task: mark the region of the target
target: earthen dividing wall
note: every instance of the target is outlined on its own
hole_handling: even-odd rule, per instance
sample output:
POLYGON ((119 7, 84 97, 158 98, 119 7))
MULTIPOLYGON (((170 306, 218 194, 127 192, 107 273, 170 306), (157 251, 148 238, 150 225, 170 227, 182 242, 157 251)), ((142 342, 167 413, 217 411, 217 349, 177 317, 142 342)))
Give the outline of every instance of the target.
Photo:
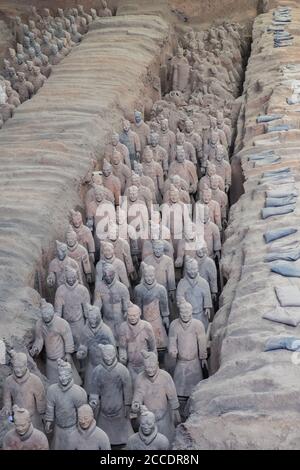
MULTIPOLYGON (((299 158, 300 146, 299 105, 289 106, 286 99, 292 95, 290 77, 282 69, 283 65, 299 63, 300 51, 300 8, 293 8, 292 15, 293 21, 286 29, 295 37, 291 47, 273 48, 273 34, 267 33, 267 27, 272 24, 272 12, 258 17, 254 23, 252 52, 247 69, 244 91, 244 104, 240 118, 245 120, 239 127, 237 146, 240 150, 235 156, 235 161, 239 161, 245 179, 244 188, 245 192, 231 209, 225 244, 222 251, 222 269, 228 281, 221 296, 221 308, 214 319, 211 363, 214 375, 197 386, 191 398, 191 415, 187 422, 178 428, 175 448, 181 449, 298 449, 300 440, 300 412, 298 396, 300 371, 298 358, 290 351, 282 349, 264 352, 266 342, 273 336, 291 336, 300 337, 300 326, 293 327, 261 318, 266 313, 275 310, 279 304, 275 292, 275 287, 295 286, 300 289, 300 279, 296 277, 286 277, 270 272, 270 263, 263 262, 270 249, 262 237, 266 231, 286 227, 300 228, 300 206, 298 198, 295 211, 290 214, 261 219, 261 211, 265 203, 265 186, 259 184, 263 172, 289 166, 294 176, 296 189, 300 190, 300 175, 299 158), (285 123, 295 129, 265 134, 266 127, 256 122, 258 115, 283 113, 283 121, 274 121, 273 125, 285 123), (248 158, 267 150, 273 150, 280 159, 277 163, 254 165, 248 158)), ((291 243, 298 247, 299 232, 272 245, 274 251, 291 243)), ((300 80, 300 72, 292 74, 293 79, 300 80)), ((300 264, 296 260, 294 267, 300 264)))

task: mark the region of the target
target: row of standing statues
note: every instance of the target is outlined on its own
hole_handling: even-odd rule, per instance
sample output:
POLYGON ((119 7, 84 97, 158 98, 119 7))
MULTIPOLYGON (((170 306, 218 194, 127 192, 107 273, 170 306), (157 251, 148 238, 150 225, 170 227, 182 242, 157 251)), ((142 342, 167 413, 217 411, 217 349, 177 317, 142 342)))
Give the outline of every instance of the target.
POLYGON ((56 241, 56 256, 50 263, 46 279, 45 298, 41 303, 41 316, 36 322, 34 340, 27 352, 10 351, 13 372, 6 381, 4 388, 4 409, 15 425, 4 438, 4 449, 28 448, 47 449, 50 441, 51 449, 108 449, 112 446, 132 450, 169 449, 174 439, 176 426, 188 416, 189 399, 195 386, 209 375, 210 325, 218 305, 218 297, 223 285, 221 247, 227 223, 228 198, 231 182, 231 167, 229 161, 233 140, 234 106, 242 76, 241 62, 247 51, 238 25, 225 24, 197 33, 191 30, 181 37, 176 54, 171 61, 170 80, 173 89, 154 105, 148 122, 144 121, 143 110, 137 110, 123 121, 121 131, 110 134, 100 168, 97 163, 86 178, 84 210, 71 210, 65 241, 56 241), (33 357, 38 359, 47 382, 28 369, 33 357))
POLYGON ((35 7, 32 7, 27 22, 23 23, 21 17, 16 17, 13 22, 13 44, 8 50, 0 72, 0 129, 4 123, 13 116, 16 108, 22 103, 33 97, 42 87, 51 74, 53 67, 61 62, 71 51, 74 46, 80 43, 92 23, 100 17, 108 17, 113 15, 107 5, 106 1, 98 0, 97 9, 93 8, 87 13, 82 5, 67 10, 59 9, 51 15, 50 10, 46 8, 39 14, 35 7))

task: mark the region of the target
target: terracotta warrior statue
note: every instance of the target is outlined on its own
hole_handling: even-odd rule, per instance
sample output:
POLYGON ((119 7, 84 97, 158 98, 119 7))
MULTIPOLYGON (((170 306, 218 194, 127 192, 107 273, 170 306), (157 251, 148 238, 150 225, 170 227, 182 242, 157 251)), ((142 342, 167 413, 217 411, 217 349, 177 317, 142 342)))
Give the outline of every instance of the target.
POLYGON ((176 286, 175 281, 175 275, 173 259, 168 256, 164 254, 165 250, 165 245, 163 240, 152 240, 153 254, 144 259, 144 264, 153 266, 155 270, 155 277, 158 284, 164 286, 172 302, 174 298, 176 286))
POLYGON ((190 66, 188 61, 186 57, 184 57, 182 48, 178 47, 176 56, 172 59, 171 63, 172 71, 172 90, 178 90, 182 92, 186 92, 188 88, 189 84, 190 70, 190 66))
POLYGON ((160 220, 156 223, 151 219, 149 230, 149 239, 144 240, 142 252, 142 259, 143 261, 149 256, 153 255, 153 240, 162 240, 164 244, 164 254, 168 256, 173 260, 174 253, 174 249, 171 241, 171 237, 169 229, 167 227, 163 226, 160 220))
POLYGON ((117 274, 112 264, 106 264, 103 268, 103 280, 96 283, 94 295, 94 305, 101 307, 102 305, 102 313, 104 321, 111 329, 118 344, 119 328, 121 324, 127 317, 128 308, 130 300, 128 288, 117 279, 117 274))
POLYGON ((17 72, 17 80, 15 84, 14 85, 14 90, 18 92, 21 103, 29 99, 33 96, 34 92, 34 88, 32 84, 33 83, 27 82, 25 77, 25 73, 21 72, 17 72))
POLYGON ((191 202, 189 192, 182 188, 182 181, 185 181, 177 174, 175 174, 171 176, 168 180, 170 184, 166 185, 165 181, 163 202, 165 203, 169 203, 171 202, 170 193, 170 186, 173 185, 179 192, 179 198, 182 203, 186 204, 190 204, 191 202))
POLYGON ((101 362, 101 352, 99 348, 99 344, 110 344, 115 345, 115 340, 110 327, 103 322, 100 307, 88 305, 86 314, 87 320, 85 326, 81 329, 79 344, 76 355, 78 360, 82 361, 85 360, 84 383, 84 388, 89 396, 91 392, 91 386, 94 368, 101 362))
MULTIPOLYGON (((156 191, 154 182, 150 176, 144 175, 143 171, 143 167, 142 163, 135 162, 134 165, 134 172, 140 176, 140 181, 143 186, 148 188, 151 192, 152 196, 152 202, 155 203, 157 202, 156 191)), ((150 139, 151 141, 151 137, 150 135, 150 139)))
POLYGON ((14 405, 13 409, 14 421, 14 428, 5 435, 3 439, 3 450, 49 450, 49 446, 47 438, 44 433, 39 430, 34 428, 31 419, 29 411, 23 408, 19 408, 19 405, 14 405))
POLYGON ((163 170, 164 177, 166 177, 168 173, 169 163, 169 158, 168 153, 159 143, 160 139, 160 135, 159 134, 155 132, 151 132, 150 136, 149 137, 149 145, 152 151, 154 160, 162 166, 163 170))
POLYGON ((194 221, 196 224, 203 218, 202 214, 205 207, 208 208, 211 220, 217 225, 220 231, 222 230, 222 224, 221 209, 219 203, 215 200, 212 199, 212 190, 207 187, 201 193, 201 200, 197 201, 194 207, 194 221))
POLYGON ((202 367, 207 366, 207 343, 204 325, 201 321, 193 317, 193 308, 191 304, 183 300, 179 305, 179 318, 175 319, 170 325, 168 351, 170 356, 176 360, 176 364, 173 378, 176 388, 177 394, 179 398, 189 398, 193 389, 203 378, 202 367))
POLYGON ((87 305, 90 304, 90 295, 88 289, 83 285, 78 282, 76 271, 69 267, 66 267, 66 282, 57 289, 55 296, 54 308, 56 313, 67 321, 70 326, 74 340, 75 348, 77 348, 80 340, 80 335, 85 323, 87 309, 87 305))
POLYGON ((80 270, 76 261, 68 256, 68 252, 67 245, 63 243, 56 240, 56 257, 50 262, 48 271, 47 282, 48 287, 54 287, 56 288, 64 284, 65 284, 66 278, 65 273, 66 273, 65 269, 67 266, 77 271, 77 279, 82 283, 81 275, 80 270))
POLYGON ((190 161, 191 162, 195 165, 197 165, 197 158, 196 151, 194 145, 190 142, 186 140, 185 135, 183 132, 177 132, 176 137, 176 145, 184 148, 186 160, 190 161))
POLYGON ((211 190, 212 200, 217 202, 219 204, 221 213, 222 225, 224 227, 226 223, 227 214, 228 202, 228 197, 226 193, 219 188, 219 177, 218 175, 214 175, 210 177, 210 184, 211 190))
POLYGON ((78 423, 76 431, 75 430, 70 439, 70 448, 73 450, 110 450, 111 448, 109 439, 106 433, 96 425, 96 420, 94 419, 94 415, 93 410, 90 405, 84 404, 79 407, 77 411, 78 417, 78 423))
POLYGON ((148 210, 149 216, 150 217, 151 216, 152 194, 150 189, 146 186, 142 185, 141 178, 138 174, 133 171, 131 175, 131 177, 128 183, 128 186, 125 191, 124 196, 128 196, 129 194, 129 190, 130 186, 136 186, 138 189, 138 199, 142 201, 146 204, 148 210))
POLYGON ((141 143, 139 137, 137 133, 131 130, 131 126, 129 121, 125 120, 123 122, 123 130, 120 135, 120 142, 126 146, 129 152, 129 155, 131 164, 131 168, 133 168, 134 161, 140 161, 141 151, 141 143))
POLYGON ((193 311, 193 318, 201 320, 206 330, 207 330, 210 318, 212 306, 212 302, 209 284, 205 279, 201 278, 198 272, 198 264, 196 260, 192 258, 187 258, 185 262, 185 275, 178 283, 176 295, 178 306, 183 299, 192 305, 193 311))
POLYGON ((168 439, 162 434, 158 432, 156 424, 156 419, 154 413, 150 412, 146 407, 142 405, 140 410, 139 425, 139 431, 130 437, 127 444, 126 449, 131 451, 138 450, 142 451, 157 450, 168 450, 170 446, 168 439))
POLYGON ((110 143, 106 146, 105 151, 104 157, 107 161, 111 163, 112 158, 114 151, 115 150, 119 152, 122 156, 122 163, 123 163, 130 169, 131 169, 131 165, 130 161, 128 148, 124 144, 120 142, 120 139, 119 134, 114 132, 112 134, 110 143))
POLYGON ((218 292, 217 271, 215 263, 213 259, 208 256, 208 251, 205 241, 203 245, 196 246, 196 254, 195 258, 198 264, 198 271, 200 276, 208 282, 210 289, 213 302, 216 300, 218 292))
POLYGON ((13 406, 16 405, 26 409, 29 413, 33 426, 43 431, 42 417, 44 417, 46 406, 46 395, 44 386, 40 378, 36 375, 30 372, 28 368, 28 360, 26 354, 19 352, 11 351, 10 354, 12 358, 13 373, 5 379, 3 390, 3 407, 2 411, 5 411, 5 414, 11 416, 13 413, 13 406))
POLYGON ((178 175, 188 183, 188 190, 190 194, 196 193, 198 179, 196 169, 194 164, 185 158, 185 152, 183 147, 177 146, 176 151, 176 158, 171 164, 169 168, 168 177, 175 176, 173 175, 178 175))
POLYGON ((45 428, 46 433, 50 433, 54 425, 54 435, 52 445, 53 450, 72 450, 72 436, 76 428, 78 417, 78 410, 82 405, 87 403, 87 395, 84 389, 74 383, 71 365, 61 359, 57 359, 58 375, 58 382, 49 386, 47 393, 46 423, 45 428))
POLYGON ((119 446, 127 444, 128 439, 133 432, 130 421, 130 407, 132 400, 132 383, 129 371, 124 365, 118 362, 116 348, 111 345, 101 345, 102 356, 103 362, 96 367, 94 371, 92 383, 92 392, 90 396, 90 404, 93 409, 99 407, 99 413, 97 421, 97 425, 108 435, 111 445, 119 446))
POLYGON ((108 161, 104 159, 103 163, 102 172, 103 176, 102 180, 104 187, 111 191, 114 196, 114 201, 116 206, 120 205, 121 189, 121 183, 119 178, 113 174, 113 170, 112 166, 108 161))
POLYGON ((136 380, 132 404, 132 409, 133 413, 138 413, 140 409, 141 405, 145 405, 148 409, 154 413, 156 420, 158 431, 167 437, 170 443, 173 441, 176 424, 180 423, 179 405, 175 385, 172 378, 168 372, 159 368, 157 356, 154 352, 141 351, 144 358, 144 371, 139 374, 136 380))
POLYGON ((169 124, 168 119, 162 119, 160 123, 159 136, 159 142, 160 146, 164 148, 168 155, 168 158, 169 162, 174 160, 175 152, 176 138, 174 132, 169 129, 169 124))
POLYGON ((221 240, 220 233, 219 229, 217 225, 211 221, 209 212, 210 212, 208 207, 204 207, 203 218, 204 239, 207 246, 208 254, 211 258, 215 258, 220 259, 221 253, 221 240))
POLYGON ((84 284, 88 283, 89 285, 92 281, 92 274, 89 256, 87 251, 85 247, 79 244, 77 240, 77 235, 72 226, 70 225, 66 235, 66 242, 68 250, 68 256, 77 262, 83 282, 84 284))
POLYGON ((35 328, 35 340, 30 350, 30 355, 33 357, 38 356, 45 346, 46 358, 46 376, 50 383, 57 383, 58 377, 57 359, 66 359, 71 362, 71 355, 74 351, 74 343, 71 329, 67 321, 55 315, 53 306, 42 299, 41 314, 41 319, 38 319, 35 328))
POLYGON ((112 16, 112 12, 111 11, 108 7, 107 5, 107 1, 105 0, 98 0, 98 4, 100 3, 99 7, 98 8, 98 13, 99 17, 110 17, 112 16))
POLYGON ((202 145, 203 145, 201 136, 197 133, 194 130, 194 126, 193 122, 189 119, 185 120, 184 129, 185 140, 193 145, 195 149, 197 158, 202 167, 202 145))
POLYGON ((153 265, 148 265, 143 262, 142 271, 143 273, 141 283, 134 288, 134 297, 136 304, 141 308, 142 318, 151 324, 154 332, 156 343, 156 348, 159 350, 165 350, 167 347, 167 343, 168 339, 167 334, 169 327, 169 315, 168 296, 166 288, 158 283, 156 280, 156 270, 153 265))
POLYGON ((143 349, 149 351, 156 351, 156 343, 153 329, 151 325, 148 321, 141 320, 141 309, 136 305, 130 303, 128 310, 127 320, 121 324, 119 334, 119 354, 120 362, 127 367, 131 375, 132 382, 134 383, 137 376, 143 369, 143 359, 141 352, 143 349))
POLYGON ((117 275, 117 279, 122 283, 128 288, 130 287, 130 283, 128 277, 126 268, 125 263, 115 256, 114 247, 110 242, 106 241, 101 243, 101 257, 99 261, 96 266, 96 281, 97 283, 103 280, 103 272, 105 264, 111 264, 114 268, 117 275))
MULTIPOLYGON (((117 224, 110 224, 109 228, 106 241, 113 245, 115 257, 121 260, 126 266, 127 274, 132 281, 135 281, 137 278, 137 274, 133 264, 133 262, 128 241, 120 236, 121 235, 117 224)), ((100 252, 103 252, 102 246, 102 242, 101 244, 100 252)))
POLYGON ((162 168, 160 164, 154 160, 152 149, 148 145, 144 150, 142 159, 143 171, 144 176, 147 176, 151 178, 155 186, 156 197, 158 202, 162 201, 163 191, 163 182, 164 184, 163 176, 163 172, 162 168))
POLYGON ((94 189, 95 199, 90 201, 87 206, 87 225, 94 233, 95 249, 98 254, 100 240, 105 239, 107 235, 108 229, 111 223, 116 223, 116 212, 114 204, 109 200, 107 200, 104 191, 104 186, 94 185, 94 189))
POLYGON ((77 211, 71 210, 71 218, 70 222, 74 231, 76 234, 78 243, 84 247, 88 251, 90 262, 92 265, 95 260, 95 245, 93 236, 90 229, 85 225, 83 223, 81 212, 77 211))
POLYGON ((131 176, 131 168, 126 165, 126 164, 122 162, 122 157, 121 153, 116 150, 114 150, 111 159, 111 161, 113 173, 120 181, 121 185, 121 194, 124 194, 125 189, 127 186, 131 176))
POLYGON ((201 192, 202 192, 204 188, 209 187, 211 190, 211 177, 215 175, 218 179, 218 187, 221 191, 225 191, 225 183, 222 177, 216 174, 216 167, 214 163, 210 162, 208 162, 206 169, 206 173, 200 180, 198 184, 198 189, 197 194, 198 192, 198 198, 202 197, 201 196, 201 192))
POLYGON ((134 117, 133 130, 138 136, 140 141, 141 146, 141 150, 142 152, 148 143, 149 145, 150 127, 144 121, 142 115, 143 114, 139 111, 135 111, 134 113, 134 117))
POLYGON ((221 176, 225 184, 225 192, 227 193, 231 185, 231 166, 225 158, 224 147, 218 144, 217 148, 216 157, 214 163, 216 167, 216 171, 217 175, 221 176))

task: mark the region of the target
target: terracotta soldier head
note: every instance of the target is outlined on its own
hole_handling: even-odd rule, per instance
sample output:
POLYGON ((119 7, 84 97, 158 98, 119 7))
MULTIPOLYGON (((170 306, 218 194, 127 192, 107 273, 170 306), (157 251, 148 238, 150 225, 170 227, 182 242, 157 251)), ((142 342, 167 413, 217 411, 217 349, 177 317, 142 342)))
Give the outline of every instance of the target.
POLYGON ((66 266, 65 270, 66 284, 71 287, 73 287, 78 281, 77 272, 72 268, 68 266, 66 266))
POLYGON ((130 122, 128 120, 124 120, 123 123, 123 131, 126 133, 128 133, 130 129, 130 122))
POLYGON ((161 258, 164 254, 164 244, 163 240, 154 240, 152 241, 153 253, 156 258, 161 258))
POLYGON ((17 405, 13 405, 13 410, 15 429, 17 433, 20 437, 25 436, 25 435, 29 430, 32 425, 29 411, 23 408, 21 408, 17 405))
POLYGON ((133 326, 139 323, 141 316, 141 312, 140 308, 136 305, 131 303, 128 308, 127 320, 129 324, 133 326))
POLYGON ((139 187, 131 185, 128 190, 129 198, 131 202, 136 202, 138 199, 138 188, 139 187))
POLYGON ((111 138, 111 143, 113 147, 116 147, 118 145, 119 141, 119 134, 115 132, 113 132, 111 138))
POLYGON ((21 379, 26 373, 28 369, 28 362, 26 353, 11 351, 12 362, 13 370, 14 375, 19 379, 21 379))
POLYGON ((112 165, 105 159, 104 158, 102 172, 105 177, 107 177, 111 175, 112 173, 112 165))
POLYGON ((66 235, 66 239, 67 247, 69 248, 73 248, 78 244, 77 240, 77 236, 75 231, 73 229, 71 225, 70 225, 66 235))
POLYGON ((146 146, 144 150, 142 158, 143 162, 150 163, 152 160, 153 162, 153 153, 150 146, 146 146))
POLYGON ((188 257, 185 262, 186 273, 189 278, 191 279, 195 279, 198 275, 198 264, 196 260, 192 258, 188 257))
POLYGON ((82 214, 78 211, 71 210, 70 212, 71 216, 71 224, 76 228, 78 228, 82 226, 83 225, 82 214))
POLYGON ((90 405, 86 404, 85 404, 81 406, 80 406, 77 411, 78 415, 78 423, 79 427, 83 430, 88 430, 91 426, 91 425, 95 423, 94 415, 93 410, 90 405))
POLYGON ((105 345, 99 344, 99 347, 101 351, 103 361, 105 365, 109 366, 113 365, 116 360, 117 362, 117 352, 115 346, 109 344, 105 345))
POLYGON ((168 119, 162 119, 160 123, 160 127, 163 132, 166 132, 168 130, 169 126, 168 119))
POLYGON ((211 189, 207 187, 208 188, 204 188, 202 192, 202 202, 205 204, 209 204, 212 198, 212 194, 211 189))
POLYGON ((138 189, 141 185, 141 180, 140 175, 136 174, 138 173, 132 172, 131 179, 132 185, 138 187, 138 189))
POLYGON ((207 246, 206 243, 202 243, 196 247, 196 254, 198 258, 204 259, 208 254, 207 246))
POLYGON ((181 146, 177 145, 176 150, 176 158, 177 162, 182 163, 185 161, 185 151, 183 146, 181 146))
POLYGON ((70 363, 63 360, 64 359, 59 359, 57 360, 58 374, 59 384, 63 387, 67 387, 73 379, 73 375, 72 368, 70 363))
POLYGON ((90 12, 91 12, 92 19, 95 20, 98 18, 97 11, 95 9, 91 8, 90 12))
POLYGON ((101 203, 104 199, 103 190, 101 186, 95 184, 94 187, 95 195, 95 199, 97 203, 101 203))
POLYGON ((111 160, 113 164, 113 165, 117 165, 121 163, 122 159, 122 157, 121 153, 116 150, 114 150, 112 156, 112 160, 111 160))
POLYGON ((179 46, 178 46, 176 54, 178 58, 182 58, 184 54, 183 49, 179 46))
POLYGON ((169 193, 170 201, 173 204, 175 204, 179 202, 180 200, 180 194, 178 189, 172 184, 170 187, 169 193))
POLYGON ((112 244, 108 242, 104 242, 103 241, 102 248, 104 259, 109 261, 110 260, 114 258, 114 248, 112 244))
POLYGON ((56 250, 57 256, 60 261, 63 261, 67 255, 68 249, 67 251, 67 246, 66 244, 61 242, 57 240, 56 241, 56 250))
POLYGON ((159 369, 158 357, 157 357, 156 353, 152 352, 149 352, 145 350, 142 350, 141 353, 143 357, 144 367, 145 372, 148 377, 154 377, 157 373, 159 369))
POLYGON ((107 285, 111 285, 114 280, 116 276, 116 272, 115 269, 112 264, 106 263, 103 268, 103 280, 107 285))
POLYGON ((11 48, 9 48, 8 51, 9 56, 12 60, 13 59, 16 57, 16 53, 15 49, 11 48))
POLYGON ((154 284, 156 279, 154 266, 143 263, 143 280, 146 285, 150 286, 154 284))
POLYGON ((101 307, 89 305, 87 307, 87 320, 89 325, 91 329, 96 329, 99 325, 101 322, 102 318, 100 308, 101 307))
POLYGON ((192 319, 193 309, 191 304, 182 299, 178 304, 179 311, 179 315, 180 319, 183 323, 189 323, 192 319))
POLYGON ((224 147, 221 145, 217 145, 216 159, 219 163, 220 162, 224 159, 225 154, 224 156, 224 147))
POLYGON ((134 119, 136 124, 140 124, 143 120, 142 114, 141 112, 136 110, 134 113, 134 119))
POLYGON ((153 413, 147 409, 144 405, 140 405, 140 418, 139 423, 140 421, 139 431, 142 435, 147 436, 151 436, 155 431, 157 427, 156 424, 156 419, 154 413, 153 413))
POLYGON ((49 303, 46 302, 45 299, 42 299, 41 304, 41 315, 42 319, 45 324, 50 324, 53 319, 55 314, 53 305, 49 303))
POLYGON ((211 189, 213 190, 217 190, 219 187, 219 180, 218 175, 215 174, 215 175, 210 176, 210 181, 211 189))
POLYGON ((151 132, 149 140, 150 146, 154 148, 159 144, 159 137, 158 133, 154 132, 151 132))
POLYGON ((187 134, 191 134, 193 132, 194 128, 194 126, 193 121, 188 119, 188 120, 185 121, 185 130, 187 134))

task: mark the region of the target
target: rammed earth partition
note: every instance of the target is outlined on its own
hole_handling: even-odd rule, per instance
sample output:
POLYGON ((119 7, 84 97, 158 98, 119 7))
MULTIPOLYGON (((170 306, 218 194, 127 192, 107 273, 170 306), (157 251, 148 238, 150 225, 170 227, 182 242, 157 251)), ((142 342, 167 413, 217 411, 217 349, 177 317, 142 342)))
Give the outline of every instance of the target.
MULTIPOLYGON (((292 21, 284 28, 293 38, 291 45, 284 47, 275 47, 274 32, 266 29, 272 25, 272 11, 257 18, 254 25, 252 51, 247 70, 234 160, 236 167, 241 164, 241 173, 245 179, 244 190, 237 203, 231 208, 229 225, 223 250, 222 270, 227 281, 221 299, 221 308, 214 319, 211 363, 214 375, 197 386, 191 398, 191 415, 187 422, 177 428, 176 449, 299 449, 300 430, 298 425, 300 416, 298 402, 299 376, 299 354, 283 349, 265 352, 266 343, 273 337, 300 337, 300 327, 289 326, 262 318, 268 312, 274 313, 280 305, 274 289, 280 287, 300 287, 300 277, 287 277, 271 272, 272 262, 266 262, 267 255, 298 246, 299 232, 267 245, 263 236, 265 232, 291 227, 299 228, 300 212, 299 199, 296 198, 294 210, 286 214, 262 218, 262 210, 266 204, 266 190, 277 190, 279 185, 274 184, 274 173, 265 174, 262 182, 263 173, 275 171, 277 182, 281 171, 286 181, 285 191, 299 192, 299 156, 300 146, 299 109, 295 82, 300 79, 300 39, 299 35, 300 9, 293 4, 292 21), (272 122, 257 122, 258 116, 283 115, 272 122), (290 106, 286 99, 294 97, 296 103, 290 106), (284 66, 295 64, 294 68, 284 66)), ((289 266, 296 272, 299 261, 289 266)), ((291 315, 299 314, 299 308, 291 315)))

